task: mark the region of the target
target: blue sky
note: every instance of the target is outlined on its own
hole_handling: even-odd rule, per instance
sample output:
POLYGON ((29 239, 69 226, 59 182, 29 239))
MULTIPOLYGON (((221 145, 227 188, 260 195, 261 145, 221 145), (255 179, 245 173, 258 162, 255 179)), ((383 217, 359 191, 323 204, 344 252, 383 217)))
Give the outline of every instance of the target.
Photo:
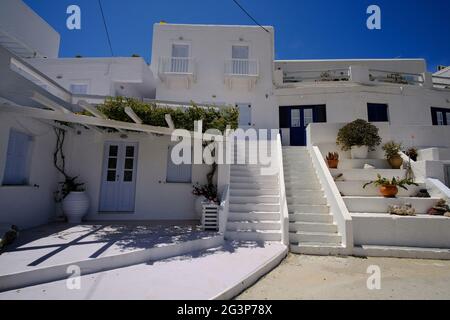
MULTIPOLYGON (((276 34, 276 59, 409 58, 426 58, 430 72, 434 71, 437 65, 450 65, 450 0, 268 0, 240 0, 240 2, 261 24, 274 26, 276 34), (372 4, 380 5, 382 12, 382 30, 369 31, 366 27, 366 8, 372 4)), ((115 56, 129 56, 135 53, 142 56, 149 62, 151 51, 152 25, 162 20, 172 23, 235 24, 252 24, 251 20, 230 0, 102 0, 104 10, 110 33, 115 56)), ((23 0, 61 34, 61 57, 72 57, 76 55, 89 56, 109 56, 110 52, 97 0, 23 0), (66 26, 66 8, 72 4, 80 5, 82 13, 82 30, 69 31, 66 26)))

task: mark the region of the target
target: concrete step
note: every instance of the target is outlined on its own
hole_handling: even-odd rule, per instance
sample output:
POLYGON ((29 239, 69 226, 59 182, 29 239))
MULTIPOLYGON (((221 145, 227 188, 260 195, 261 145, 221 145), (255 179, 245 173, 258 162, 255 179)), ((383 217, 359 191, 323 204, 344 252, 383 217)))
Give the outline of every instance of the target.
POLYGON ((250 212, 234 212, 230 211, 228 217, 228 221, 231 222, 251 221, 260 221, 275 220, 279 221, 280 219, 280 212, 264 212, 260 211, 250 212))
POLYGON ((286 195, 289 197, 293 197, 297 195, 308 194, 312 193, 323 194, 323 190, 321 187, 317 187, 305 188, 304 189, 300 188, 291 188, 287 186, 286 187, 286 195))
POLYGON ((232 221, 227 223, 227 231, 251 231, 268 230, 272 230, 277 231, 281 230, 281 225, 280 221, 265 220, 259 221, 249 220, 245 220, 247 221, 232 221))
POLYGON ((292 214, 289 214, 289 221, 292 222, 303 222, 322 223, 333 223, 333 216, 329 214, 306 213, 305 213, 296 213, 292 214))
POLYGON ((341 158, 339 162, 338 168, 341 169, 363 169, 366 164, 372 165, 373 166, 378 169, 391 169, 391 168, 387 160, 383 159, 349 159, 341 158))
POLYGON ((265 212, 280 212, 280 204, 275 203, 271 204, 267 203, 268 204, 256 203, 238 204, 230 203, 229 208, 230 206, 230 211, 235 212, 256 212, 260 211, 265 212))
POLYGON ((255 182, 262 183, 274 184, 278 183, 278 176, 260 176, 262 175, 256 176, 241 176, 231 175, 230 178, 230 183, 251 183, 255 182))
POLYGON ((331 174, 334 178, 341 174, 344 175, 337 181, 369 181, 377 179, 377 174, 379 174, 383 177, 390 178, 394 177, 398 177, 402 178, 405 177, 406 170, 398 169, 400 170, 394 169, 330 169, 331 174))
POLYGON ((225 239, 229 240, 242 241, 281 241, 281 231, 274 231, 268 230, 270 231, 245 232, 235 231, 229 231, 225 232, 225 239))
POLYGON ((257 197, 260 196, 268 196, 279 197, 279 188, 275 188, 277 189, 234 189, 230 190, 230 197, 237 196, 257 197))
POLYGON ((291 253, 297 254, 312 255, 326 256, 333 255, 347 255, 343 246, 338 244, 318 243, 300 243, 296 244, 291 244, 290 249, 291 253))
POLYGON ((410 203, 416 210, 416 214, 424 214, 439 201, 439 198, 423 198, 401 197, 394 198, 372 197, 351 196, 343 197, 345 203, 349 211, 349 212, 360 213, 388 213, 388 205, 402 205, 406 203, 410 203))
POLYGON ((291 243, 306 243, 310 242, 317 243, 337 244, 341 244, 342 240, 341 234, 333 233, 308 232, 295 232, 297 233, 290 232, 289 236, 291 243))
POLYGON ((230 189, 232 190, 237 189, 258 190, 269 190, 267 189, 275 190, 279 190, 279 186, 278 182, 276 183, 272 183, 252 182, 230 182, 230 189))
POLYGON ((294 222, 290 223, 289 228, 290 232, 314 232, 333 233, 337 233, 338 231, 337 225, 330 223, 323 223, 303 222, 294 222))
POLYGON ((292 196, 288 196, 287 199, 288 206, 293 205, 303 205, 307 204, 312 205, 327 205, 327 200, 319 191, 318 194, 314 195, 304 195, 301 193, 296 194, 298 195, 292 196))
POLYGON ((288 209, 289 213, 310 213, 329 214, 330 210, 329 206, 325 205, 288 205, 288 209))
POLYGON ((285 185, 286 189, 297 190, 319 190, 323 188, 318 180, 306 180, 304 181, 285 181, 285 185))
POLYGON ((364 245, 360 246, 355 246, 353 250, 353 255, 363 257, 391 257, 413 259, 421 259, 444 260, 450 260, 450 249, 446 248, 433 248, 413 247, 391 246, 369 245, 364 245))
POLYGON ((279 196, 268 196, 264 195, 260 196, 240 196, 233 195, 231 196, 230 197, 230 203, 233 204, 243 204, 256 203, 267 204, 276 203, 280 203, 280 199, 279 196))
MULTIPOLYGON (((367 196, 365 197, 374 196, 380 196, 379 188, 372 185, 370 185, 363 189, 364 184, 370 181, 337 181, 336 184, 340 192, 345 196, 367 196)), ((408 190, 406 190, 399 188, 398 196, 403 197, 408 197, 415 196, 422 189, 427 189, 424 184, 420 184, 418 187, 413 185, 412 186, 408 186, 408 190)))

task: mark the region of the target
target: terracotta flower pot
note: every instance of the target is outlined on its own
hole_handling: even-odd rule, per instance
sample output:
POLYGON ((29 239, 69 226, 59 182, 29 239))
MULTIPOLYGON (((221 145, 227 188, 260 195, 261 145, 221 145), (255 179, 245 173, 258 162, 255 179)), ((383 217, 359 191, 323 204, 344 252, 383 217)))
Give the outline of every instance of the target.
POLYGON ((396 156, 389 159, 388 160, 389 164, 391 165, 392 169, 400 169, 403 163, 403 158, 399 155, 396 156))
POLYGON ((380 188, 380 192, 384 197, 389 198, 395 198, 399 191, 397 186, 389 185, 385 185, 387 186, 381 186, 380 188))
POLYGON ((327 160, 328 164, 328 167, 331 169, 337 169, 338 167, 339 160, 327 160))

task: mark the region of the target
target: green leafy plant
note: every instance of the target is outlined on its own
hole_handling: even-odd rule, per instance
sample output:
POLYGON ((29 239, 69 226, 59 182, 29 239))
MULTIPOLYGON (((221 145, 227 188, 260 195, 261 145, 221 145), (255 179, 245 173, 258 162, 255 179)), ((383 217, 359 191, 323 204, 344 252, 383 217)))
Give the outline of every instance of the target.
POLYGON ((386 159, 391 159, 395 157, 399 156, 399 152, 400 152, 402 148, 402 144, 401 143, 397 143, 393 141, 390 141, 388 142, 382 146, 383 151, 385 151, 385 155, 386 159))
POLYGON ((381 145, 381 139, 379 135, 379 129, 375 126, 362 119, 358 119, 342 127, 338 133, 337 139, 336 141, 337 145, 341 146, 342 150, 346 151, 350 150, 354 146, 368 146, 370 150, 374 150, 376 146, 381 145))
POLYGON ((193 194, 196 196, 203 196, 212 202, 218 203, 218 192, 217 187, 213 184, 211 184, 201 185, 197 183, 197 184, 193 186, 193 194))
MULTIPOLYGON (((142 120, 144 124, 162 127, 168 127, 164 115, 169 114, 172 118, 174 124, 177 129, 185 129, 190 131, 194 131, 194 121, 203 120, 203 130, 216 129, 224 132, 228 125, 233 129, 237 129, 238 126, 239 112, 238 108, 232 107, 227 107, 219 108, 211 106, 207 107, 201 107, 192 102, 190 107, 186 108, 175 108, 142 102, 136 99, 123 97, 114 97, 106 99, 104 103, 98 106, 98 110, 107 116, 109 119, 126 122, 133 122, 125 112, 125 107, 130 107, 142 120)), ((82 112, 86 115, 92 115, 87 112, 82 112)))
POLYGON ((397 178, 393 177, 394 178, 390 179, 383 177, 379 174, 378 174, 376 180, 368 182, 369 183, 364 184, 363 188, 365 189, 368 186, 373 184, 373 185, 377 187, 386 186, 394 186, 399 187, 403 189, 408 190, 406 186, 413 185, 418 186, 417 182, 416 184, 412 179, 405 179, 407 178, 402 179, 398 177, 397 178))

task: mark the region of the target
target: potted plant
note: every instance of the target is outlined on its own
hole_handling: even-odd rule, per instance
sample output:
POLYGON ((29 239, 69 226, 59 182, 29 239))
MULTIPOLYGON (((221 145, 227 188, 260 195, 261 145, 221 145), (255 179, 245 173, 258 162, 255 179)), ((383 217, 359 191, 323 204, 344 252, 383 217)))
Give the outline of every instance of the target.
POLYGON ((401 143, 397 143, 393 141, 390 141, 385 144, 384 144, 382 148, 385 152, 385 156, 390 165, 392 169, 400 169, 403 163, 403 158, 400 156, 399 151, 400 153, 402 147, 401 143))
POLYGON ((398 193, 398 189, 399 187, 403 189, 408 190, 406 186, 411 185, 419 186, 411 179, 400 179, 399 177, 390 179, 382 177, 379 173, 376 180, 367 183, 363 186, 364 190, 367 186, 372 185, 372 184, 379 188, 380 192, 384 197, 389 198, 395 198, 398 193))
POLYGON ((62 202, 62 206, 63 212, 67 218, 69 223, 77 224, 81 223, 82 219, 86 214, 89 208, 89 199, 85 191, 84 187, 84 183, 79 183, 76 181, 79 177, 71 177, 67 176, 64 181, 59 183, 61 187, 57 194, 57 202, 62 202))
POLYGON ((197 183, 193 188, 193 194, 197 197, 195 201, 195 212, 198 218, 201 219, 202 214, 203 210, 203 204, 209 202, 216 203, 217 205, 218 201, 218 196, 217 187, 213 184, 211 184, 201 185, 197 183))
POLYGON ((375 147, 381 144, 381 139, 379 135, 379 129, 375 126, 362 119, 358 119, 346 125, 339 130, 336 142, 340 146, 343 151, 351 150, 351 157, 354 159, 363 159, 367 158, 369 151, 375 150, 375 147))
POLYGON ((332 169, 336 169, 338 168, 339 158, 339 154, 336 152, 329 152, 326 158, 328 165, 329 168, 332 169))
POLYGON ((413 147, 409 148, 409 149, 405 151, 405 153, 411 160, 416 161, 417 161, 418 155, 418 150, 416 148, 413 147))

